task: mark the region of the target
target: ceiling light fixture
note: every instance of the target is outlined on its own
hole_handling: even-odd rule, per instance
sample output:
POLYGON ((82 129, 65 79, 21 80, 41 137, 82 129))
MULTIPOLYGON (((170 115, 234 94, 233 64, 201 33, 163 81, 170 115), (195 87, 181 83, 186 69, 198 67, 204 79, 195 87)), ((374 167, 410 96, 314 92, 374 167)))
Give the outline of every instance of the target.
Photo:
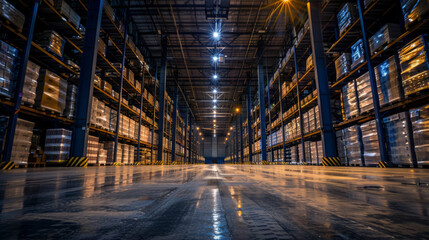
POLYGON ((220 37, 220 33, 218 31, 214 31, 213 33, 213 37, 216 39, 218 39, 220 37))
POLYGON ((218 79, 218 75, 216 74, 214 75, 213 76, 214 79, 218 79))
POLYGON ((217 93, 217 90, 215 89, 213 89, 213 93, 217 93))

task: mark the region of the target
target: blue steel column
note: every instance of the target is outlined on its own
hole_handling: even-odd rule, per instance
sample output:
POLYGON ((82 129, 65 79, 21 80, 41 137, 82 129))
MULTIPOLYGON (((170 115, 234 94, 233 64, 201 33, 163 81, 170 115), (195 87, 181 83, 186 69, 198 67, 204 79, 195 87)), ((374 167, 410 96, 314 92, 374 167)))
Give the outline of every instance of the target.
POLYGON ((176 158, 175 159, 176 153, 176 133, 177 117, 178 99, 178 88, 177 86, 174 90, 174 101, 173 110, 173 114, 172 119, 173 117, 172 124, 172 162, 175 162, 176 158))
POLYGON ((248 146, 249 152, 249 162, 252 162, 252 146, 253 142, 252 135, 252 127, 251 106, 251 95, 250 78, 247 87, 247 92, 246 96, 247 104, 247 109, 248 129, 248 140, 249 148, 248 146))
POLYGON ((234 121, 235 125, 235 135, 236 143, 235 141, 236 152, 235 150, 236 156, 236 162, 239 163, 240 161, 238 153, 240 149, 239 148, 239 136, 238 138, 239 132, 238 123, 238 119, 237 117, 234 121))
POLYGON ((162 55, 160 75, 160 80, 159 78, 160 84, 159 105, 159 109, 158 130, 158 153, 157 160, 159 161, 163 161, 163 149, 164 127, 164 118, 165 110, 164 112, 165 104, 165 98, 166 84, 167 62, 167 41, 166 37, 163 37, 161 47, 162 45, 162 55))
POLYGON ((241 163, 244 163, 244 155, 243 138, 243 126, 242 128, 243 122, 242 118, 242 114, 240 111, 239 118, 240 134, 240 138, 241 154, 241 163))
POLYGON ((188 163, 190 163, 191 165, 192 161, 191 162, 192 158, 192 116, 189 116, 189 129, 190 127, 189 132, 189 152, 188 163))
MULTIPOLYGON (((11 155, 13 144, 16 126, 22 100, 22 94, 26 72, 31 46, 32 41, 34 33, 34 29, 38 10, 40 2, 40 0, 33 0, 32 9, 29 18, 27 34, 27 40, 23 51, 23 55, 20 62, 20 66, 18 74, 18 78, 16 83, 16 87, 14 95, 14 106, 11 112, 9 120, 8 129, 6 135, 5 146, 4 150, 3 161, 8 162, 11 160, 11 155)), ((0 148, 1 151, 1 145, 0 148)))
POLYGON ((119 134, 119 129, 121 122, 120 116, 121 116, 122 103, 124 78, 125 63, 125 59, 127 44, 126 46, 128 35, 129 11, 129 7, 126 12, 126 17, 125 30, 123 42, 122 57, 121 66, 120 83, 119 96, 118 103, 117 118, 116 131, 115 136, 114 155, 114 159, 113 163, 117 161, 119 134))
POLYGON ((299 75, 297 58, 296 49, 296 45, 293 46, 294 54, 294 63, 296 75, 296 82, 297 98, 297 102, 299 115, 300 121, 300 129, 301 145, 301 149, 302 151, 300 156, 301 158, 301 162, 306 162, 305 157, 305 151, 304 136, 304 132, 303 119, 301 105, 301 99, 300 95, 299 80, 300 76, 299 75))
POLYGON ((89 122, 92 104, 93 88, 93 82, 96 66, 98 42, 100 29, 103 5, 103 0, 98 0, 94 1, 89 1, 84 42, 83 52, 81 57, 80 76, 78 87, 78 94, 76 102, 76 107, 71 146, 71 157, 81 157, 86 156, 88 132, 89 130, 89 122))
MULTIPOLYGON (((272 126, 271 113, 271 102, 270 89, 269 84, 268 82, 267 93, 268 112, 269 122, 269 128, 271 147, 271 152, 270 150, 271 156, 271 162, 275 161, 274 160, 274 156, 273 143, 272 129, 271 126, 272 126)), ((268 75, 267 77, 267 83, 269 80, 268 75)))
POLYGON ((282 137, 283 157, 283 162, 286 162, 286 153, 285 138, 285 134, 283 118, 283 101, 281 85, 281 79, 280 74, 278 78, 279 94, 279 99, 280 103, 279 104, 280 110, 280 114, 279 118, 281 119, 282 137))
POLYGON ((264 74, 262 58, 263 50, 263 45, 262 41, 259 41, 258 46, 258 50, 257 54, 258 60, 258 88, 259 92, 260 118, 261 140, 261 145, 262 157, 261 161, 267 161, 267 156, 266 131, 265 110, 265 95, 264 97, 265 91, 264 74))
POLYGON ((310 24, 310 33, 311 37, 312 51, 315 74, 316 83, 318 98, 319 116, 321 128, 321 134, 323 149, 323 157, 337 157, 336 148, 336 141, 331 112, 330 92, 327 69, 326 65, 321 26, 320 16, 321 4, 319 0, 309 0, 307 6, 310 24))
POLYGON ((377 131, 380 154, 380 161, 387 162, 385 163, 391 164, 387 154, 387 149, 385 141, 385 134, 384 132, 382 118, 380 114, 380 108, 379 99, 376 80, 375 73, 372 62, 368 38, 367 33, 367 29, 363 14, 364 8, 364 4, 363 0, 358 0, 358 10, 359 14, 362 33, 362 37, 365 56, 367 63, 368 71, 370 79, 371 88, 374 107, 374 111, 377 131))
POLYGON ((187 138, 187 134, 188 122, 189 114, 188 109, 186 109, 185 118, 184 123, 185 121, 184 132, 184 157, 183 162, 186 163, 187 161, 187 144, 188 146, 187 138))
POLYGON ((156 103, 155 105, 156 100, 157 92, 158 74, 158 66, 156 63, 155 70, 154 88, 153 103, 153 114, 152 129, 151 146, 151 156, 150 163, 153 164, 153 157, 154 139, 155 129, 156 111, 156 103))
POLYGON ((138 136, 137 155, 137 162, 141 161, 140 153, 141 143, 141 133, 142 117, 143 107, 144 97, 143 92, 144 94, 145 73, 145 64, 142 65, 143 70, 142 75, 141 91, 140 102, 140 110, 139 119, 138 136))

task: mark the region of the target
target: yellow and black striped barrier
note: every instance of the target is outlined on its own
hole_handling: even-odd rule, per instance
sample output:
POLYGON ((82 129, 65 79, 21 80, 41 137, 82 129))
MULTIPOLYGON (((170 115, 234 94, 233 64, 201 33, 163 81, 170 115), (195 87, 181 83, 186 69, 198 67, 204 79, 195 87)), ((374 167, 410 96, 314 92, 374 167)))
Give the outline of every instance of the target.
POLYGON ((387 168, 388 167, 388 163, 386 162, 381 161, 378 163, 378 167, 383 168, 387 168))
POLYGON ((143 165, 143 164, 140 160, 139 162, 135 162, 134 165, 137 166, 143 165))
POLYGON ((262 161, 262 165, 268 165, 271 164, 267 161, 262 161))
POLYGON ((322 165, 325 166, 341 166, 341 162, 339 157, 324 157, 322 160, 322 165))
POLYGON ((111 165, 114 166, 121 166, 121 163, 115 162, 111 165))
POLYGON ((88 158, 86 157, 73 157, 69 159, 66 164, 66 167, 87 167, 88 163, 88 158))
POLYGON ((163 165, 163 161, 154 161, 156 162, 152 165, 163 165))
POLYGON ((1 162, 0 165, 0 170, 10 170, 14 168, 15 166, 14 162, 12 161, 8 161, 10 162, 1 162))

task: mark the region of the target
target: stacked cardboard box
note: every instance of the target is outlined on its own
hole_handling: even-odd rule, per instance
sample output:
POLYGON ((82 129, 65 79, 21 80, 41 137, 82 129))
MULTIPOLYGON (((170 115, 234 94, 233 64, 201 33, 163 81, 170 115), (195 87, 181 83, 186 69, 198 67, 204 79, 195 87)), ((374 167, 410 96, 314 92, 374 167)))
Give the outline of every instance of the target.
POLYGON ((339 58, 335 60, 336 76, 337 79, 339 79, 344 76, 350 73, 351 65, 351 54, 349 53, 343 53, 339 58))
POLYGON ((377 51, 382 50, 383 47, 392 42, 401 34, 400 27, 398 24, 393 24, 389 23, 385 25, 378 31, 369 39, 369 45, 371 53, 371 54, 375 54, 377 51))
POLYGON ((358 110, 355 85, 356 84, 355 79, 344 86, 342 90, 343 96, 343 103, 345 118, 349 119, 357 115, 358 114, 358 110))
POLYGON ((88 165, 89 164, 97 164, 99 149, 99 138, 94 136, 88 135, 87 150, 88 165))
POLYGON ((360 143, 360 136, 359 138, 360 127, 358 126, 352 126, 345 129, 343 129, 343 143, 345 147, 347 163, 350 165, 358 165, 362 166, 362 155, 360 143))
POLYGON ((368 72, 361 76, 356 79, 357 90, 358 94, 360 113, 364 113, 374 108, 372 94, 371 86, 368 72))
POLYGON ((406 29, 409 29, 416 22, 423 19, 429 12, 429 2, 426 0, 401 0, 401 4, 402 10, 404 16, 404 20, 406 29))
POLYGON ((67 118, 73 118, 74 116, 76 105, 76 98, 78 89, 76 85, 70 84, 68 84, 67 89, 67 93, 65 109, 63 113, 63 116, 67 118))
POLYGON ((62 15, 66 17, 69 22, 73 24, 76 28, 79 28, 80 24, 80 16, 63 0, 54 0, 54 8, 62 15))
POLYGON ((107 161, 107 153, 108 151, 104 149, 104 144, 100 143, 98 145, 98 153, 97 164, 102 165, 106 165, 107 161))
POLYGON ((39 78, 37 86, 36 105, 41 108, 49 110, 57 113, 62 114, 65 108, 66 103, 67 89, 67 82, 56 74, 46 69, 41 69, 39 78))
POLYGON ((351 46, 351 69, 353 69, 355 68, 365 61, 364 54, 363 43, 362 39, 359 39, 356 43, 351 46))

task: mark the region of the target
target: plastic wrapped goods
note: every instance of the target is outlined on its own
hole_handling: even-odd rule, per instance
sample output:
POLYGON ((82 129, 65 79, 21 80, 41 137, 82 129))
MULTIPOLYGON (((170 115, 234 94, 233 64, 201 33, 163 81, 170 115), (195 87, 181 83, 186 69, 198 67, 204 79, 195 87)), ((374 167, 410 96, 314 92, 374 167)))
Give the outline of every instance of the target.
POLYGON ((410 112, 413 129, 413 133, 415 149, 417 161, 419 165, 429 165, 429 104, 419 108, 411 109, 410 112))
POLYGON ((340 35, 341 35, 358 19, 358 15, 357 8, 355 4, 351 2, 348 2, 343 6, 337 15, 338 28, 340 31, 340 35))
POLYGON ((359 103, 360 113, 364 113, 374 108, 373 102, 372 93, 369 76, 368 72, 356 79, 356 80, 359 103))
POLYGON ((45 69, 40 70, 40 75, 38 80, 36 100, 36 104, 38 107, 62 114, 65 108, 67 87, 67 82, 54 73, 53 73, 45 69))
POLYGON ((60 128, 58 129, 47 129, 46 136, 44 152, 46 156, 46 163, 55 163, 66 162, 69 158, 70 149, 71 145, 72 131, 60 128))
POLYGON ((339 58, 335 60, 336 75, 337 79, 339 79, 344 76, 350 73, 351 58, 351 54, 349 53, 343 53, 339 58))
POLYGON ((80 16, 63 0, 54 0, 54 8, 61 14, 66 17, 69 22, 73 24, 76 28, 79 28, 80 22, 80 16))
POLYGON ((105 57, 106 55, 106 45, 104 41, 100 38, 98 40, 98 50, 97 48, 98 53, 99 53, 105 57))
POLYGON ((389 23, 385 25, 378 31, 369 39, 369 43, 371 54, 375 54, 378 50, 380 50, 386 45, 390 43, 396 39, 401 34, 400 27, 398 24, 393 24, 389 23))
POLYGON ((63 54, 65 41, 59 34, 52 30, 53 31, 45 31, 39 34, 38 37, 38 41, 41 46, 49 50, 61 58, 63 57, 63 54))
POLYGON ((100 143, 98 145, 98 153, 97 164, 101 165, 105 165, 107 161, 107 150, 104 149, 104 144, 100 143))
POLYGON ((37 86, 37 81, 39 77, 39 74, 40 66, 37 65, 30 61, 28 61, 27 66, 22 95, 22 101, 31 105, 33 105, 35 102, 37 86))
POLYGON ((10 45, 0 40, 0 95, 2 95, 10 98, 13 96, 15 85, 15 78, 14 74, 16 67, 18 63, 18 50, 10 45))
POLYGON ((405 94, 407 95, 429 88, 429 79, 428 44, 426 35, 422 35, 413 40, 408 44, 398 51, 399 55, 399 59, 401 68, 402 83, 404 90, 405 94))
POLYGON ((35 123, 21 119, 18 119, 15 131, 13 144, 11 156, 11 160, 18 165, 24 165, 28 163, 28 158, 30 153, 31 141, 33 135, 33 131, 35 123))
POLYGON ((424 19, 424 18, 429 12, 429 1, 427 0, 401 0, 401 6, 404 17, 405 26, 407 30, 416 22, 419 20, 424 19))
POLYGON ((365 61, 364 54, 363 43, 362 39, 359 39, 356 43, 351 46, 351 69, 353 69, 355 68, 365 61))
POLYGON ((346 154, 347 161, 349 165, 357 165, 361 166, 362 164, 362 155, 359 142, 360 141, 358 133, 360 131, 360 127, 358 126, 352 126, 345 129, 343 129, 343 141, 346 154))
POLYGON ((99 138, 94 136, 88 135, 87 150, 88 165, 89 164, 97 164, 98 156, 99 142, 99 138))
POLYGON ((313 68, 313 56, 311 53, 310 56, 307 58, 306 63, 306 68, 307 72, 312 66, 313 68))
POLYGON ((76 99, 78 87, 76 85, 70 84, 67 87, 67 91, 66 104, 64 112, 63 111, 63 116, 69 118, 73 118, 76 106, 76 99))
POLYGON ((6 20, 18 28, 18 31, 22 31, 25 21, 25 15, 18 10, 11 4, 8 1, 4 0, 0 0, 0 17, 6 20))
POLYGON ((380 105, 384 105, 394 101, 400 99, 400 85, 396 59, 394 55, 374 68, 375 72, 376 79, 380 105))
POLYGON ((410 150, 408 141, 407 136, 407 131, 405 119, 405 113, 398 113, 383 119, 387 146, 388 150, 387 152, 390 160, 393 164, 400 165, 412 165, 410 154, 410 150))
POLYGON ((380 160, 380 154, 378 140, 378 135, 376 127, 376 123, 375 120, 373 120, 368 122, 361 125, 362 137, 362 142, 364 149, 364 156, 365 164, 366 166, 377 165, 380 160))
POLYGON ((342 91, 343 97, 343 105, 345 117, 347 119, 349 119, 357 115, 358 115, 358 110, 355 85, 355 80, 353 80, 343 87, 342 91))

